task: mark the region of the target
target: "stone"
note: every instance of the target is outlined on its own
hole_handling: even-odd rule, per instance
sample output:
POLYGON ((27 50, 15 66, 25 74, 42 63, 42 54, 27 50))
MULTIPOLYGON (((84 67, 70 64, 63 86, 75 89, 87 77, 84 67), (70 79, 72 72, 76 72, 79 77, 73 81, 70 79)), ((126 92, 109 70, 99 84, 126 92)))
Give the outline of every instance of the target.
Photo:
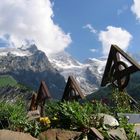
POLYGON ((100 140, 104 140, 104 137, 103 136, 96 128, 92 127, 90 129, 90 134, 94 136, 95 138, 96 136, 96 139, 100 140))
POLYGON ((72 131, 65 130, 59 129, 48 129, 48 130, 43 132, 39 134, 38 139, 41 140, 47 140, 45 139, 52 140, 72 140, 79 137, 80 136, 82 132, 72 131))
POLYGON ((29 134, 25 133, 12 131, 8 130, 3 130, 5 129, 1 130, 0 131, 0 140, 37 140, 37 139, 33 137, 29 134))
POLYGON ((116 129, 112 129, 107 132, 110 137, 110 138, 114 138, 115 139, 116 138, 117 140, 117 138, 121 140, 128 140, 124 129, 122 128, 118 128, 116 129))
POLYGON ((134 131, 139 137, 140 135, 140 114, 128 113, 117 113, 117 114, 119 117, 122 116, 127 118, 128 122, 128 123, 133 124, 134 124, 134 131))
POLYGON ((29 111, 27 114, 28 121, 29 120, 33 120, 39 118, 40 118, 40 114, 39 110, 35 110, 33 111, 29 111))
POLYGON ((99 113, 98 116, 100 118, 104 117, 103 118, 103 125, 112 127, 116 127, 119 126, 119 123, 116 118, 112 116, 107 114, 99 113))
POLYGON ((134 124, 134 133, 135 131, 137 135, 140 136, 140 124, 136 124, 135 126, 134 124))

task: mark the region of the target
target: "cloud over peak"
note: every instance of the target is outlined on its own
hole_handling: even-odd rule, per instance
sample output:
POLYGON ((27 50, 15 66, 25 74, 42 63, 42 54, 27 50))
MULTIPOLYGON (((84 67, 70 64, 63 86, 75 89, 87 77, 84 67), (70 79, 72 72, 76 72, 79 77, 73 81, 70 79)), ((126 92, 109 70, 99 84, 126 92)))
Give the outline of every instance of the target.
POLYGON ((133 0, 134 3, 133 4, 131 7, 131 11, 136 15, 136 18, 139 22, 140 20, 140 0, 133 0))
POLYGON ((23 44, 24 44, 26 40, 29 40, 35 42, 39 49, 43 51, 47 54, 55 53, 64 50, 71 42, 72 41, 69 33, 67 34, 57 25, 53 22, 53 16, 54 16, 52 8, 52 3, 48 0, 3 0, 5 1, 1 1, 0 8, 0 37, 5 37, 3 36, 7 34, 10 36, 8 40, 17 47, 19 47, 23 44))
POLYGON ((123 29, 120 27, 107 26, 106 31, 100 31, 99 36, 99 40, 102 44, 102 47, 103 55, 108 55, 110 48, 111 44, 115 44, 119 46, 121 49, 126 50, 127 50, 128 47, 131 39, 132 39, 132 35, 127 31, 124 29, 123 29))

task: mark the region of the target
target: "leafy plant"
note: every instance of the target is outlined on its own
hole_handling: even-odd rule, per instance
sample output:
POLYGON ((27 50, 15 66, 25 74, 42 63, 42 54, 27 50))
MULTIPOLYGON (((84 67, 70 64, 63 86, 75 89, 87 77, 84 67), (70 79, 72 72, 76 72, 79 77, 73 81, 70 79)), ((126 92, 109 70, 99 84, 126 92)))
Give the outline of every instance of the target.
POLYGON ((122 116, 120 116, 119 119, 119 123, 121 128, 125 128, 124 129, 129 140, 139 140, 139 138, 134 131, 134 124, 132 124, 128 123, 128 121, 126 117, 122 116))
POLYGON ((79 102, 74 101, 72 102, 65 102, 61 103, 60 118, 61 126, 65 128, 74 128, 79 129, 89 127, 90 117, 90 116, 93 112, 93 107, 91 103, 85 103, 81 105, 80 104, 79 102))
POLYGON ((26 119, 26 109, 25 105, 23 101, 19 99, 18 101, 17 99, 17 101, 13 103, 9 103, 2 101, 0 103, 0 109, 1 107, 0 114, 0 119, 2 120, 4 120, 2 119, 7 120, 9 127, 9 128, 14 130, 17 126, 18 128, 18 124, 22 121, 25 121, 26 119))
POLYGON ((40 124, 41 123, 35 120, 30 121, 26 120, 25 122, 20 122, 20 128, 24 131, 22 132, 27 132, 31 134, 32 136, 37 137, 38 135, 43 129, 42 125, 40 124))
POLYGON ((4 128, 17 131, 29 132, 31 135, 36 136, 40 133, 42 128, 39 122, 35 121, 29 121, 26 116, 27 114, 25 102, 21 99, 16 100, 18 101, 11 103, 12 102, 8 102, 0 101, 0 120, 1 128, 4 128))
POLYGON ((45 113, 48 117, 52 118, 55 117, 53 116, 58 117, 59 111, 60 113, 61 103, 59 101, 55 101, 51 100, 52 101, 47 101, 45 105, 45 113))
POLYGON ((117 89, 114 89, 112 95, 112 101, 113 103, 115 113, 116 112, 120 112, 125 113, 128 112, 126 113, 130 112, 128 113, 133 112, 135 111, 133 109, 132 111, 131 104, 131 100, 127 94, 128 93, 118 91, 117 89))
POLYGON ((93 110, 95 114, 100 113, 105 113, 108 114, 106 113, 110 114, 110 110, 109 106, 104 103, 100 101, 95 100, 93 103, 93 110))
POLYGON ((15 130, 18 126, 19 128, 19 126, 21 122, 25 122, 27 118, 26 117, 26 108, 24 102, 21 100, 17 100, 15 104, 14 102, 14 106, 12 103, 12 107, 11 105, 8 110, 10 115, 9 120, 10 124, 10 128, 15 130))

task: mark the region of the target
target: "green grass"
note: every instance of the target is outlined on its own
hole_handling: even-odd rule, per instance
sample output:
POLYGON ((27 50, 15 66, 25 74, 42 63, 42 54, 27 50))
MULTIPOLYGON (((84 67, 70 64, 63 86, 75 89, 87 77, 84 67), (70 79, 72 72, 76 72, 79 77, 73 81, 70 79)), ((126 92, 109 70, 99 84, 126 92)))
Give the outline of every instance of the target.
POLYGON ((7 75, 1 75, 0 78, 0 87, 11 86, 12 86, 12 87, 17 85, 17 81, 11 76, 7 75))

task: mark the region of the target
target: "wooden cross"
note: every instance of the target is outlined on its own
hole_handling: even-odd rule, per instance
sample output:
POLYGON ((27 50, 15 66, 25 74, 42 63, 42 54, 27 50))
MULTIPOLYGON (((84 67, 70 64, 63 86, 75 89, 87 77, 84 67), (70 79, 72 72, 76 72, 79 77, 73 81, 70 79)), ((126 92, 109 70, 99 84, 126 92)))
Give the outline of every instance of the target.
POLYGON ((112 83, 114 85, 121 91, 128 85, 130 77, 130 73, 131 74, 135 72, 140 70, 140 65, 136 62, 126 53, 117 46, 115 45, 111 45, 110 53, 109 54, 105 69, 102 80, 101 85, 101 86, 105 86, 109 83, 112 83), (131 65, 132 66, 128 66, 125 62, 120 59, 121 56, 127 60, 131 65))
POLYGON ((45 81, 41 81, 41 83, 38 91, 37 96, 34 94, 33 94, 29 110, 33 110, 31 111, 36 110, 37 110, 38 106, 40 106, 40 113, 41 117, 44 116, 44 110, 45 100, 47 99, 51 99, 51 96, 47 86, 45 83, 45 81))

